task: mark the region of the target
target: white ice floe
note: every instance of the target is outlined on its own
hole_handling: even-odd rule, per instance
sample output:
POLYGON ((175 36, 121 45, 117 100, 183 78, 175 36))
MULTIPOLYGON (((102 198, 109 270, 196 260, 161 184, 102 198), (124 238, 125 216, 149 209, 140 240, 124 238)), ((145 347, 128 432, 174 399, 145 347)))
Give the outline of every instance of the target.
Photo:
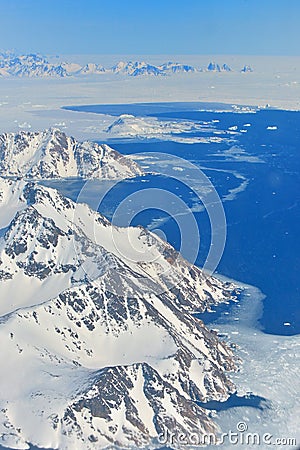
MULTIPOLYGON (((258 320, 261 315, 264 295, 256 288, 249 286, 244 286, 245 290, 242 300, 232 309, 229 315, 222 315, 212 326, 218 328, 220 334, 229 336, 234 335, 234 341, 237 346, 236 354, 242 358, 240 371, 232 375, 232 379, 236 385, 238 394, 244 395, 250 392, 267 400, 267 407, 261 410, 245 406, 232 408, 218 413, 217 420, 223 432, 238 432, 237 427, 238 423, 242 422, 246 424, 247 429, 245 433, 258 433, 262 443, 259 448, 268 449, 272 445, 262 442, 264 433, 271 434, 271 444, 276 445, 275 439, 284 438, 295 438, 298 444, 300 440, 300 431, 299 426, 300 408, 298 398, 300 387, 299 367, 300 363, 300 336, 278 336, 263 333, 258 326, 258 320)), ((280 449, 289 448, 295 448, 295 444, 290 446, 277 444, 276 448, 280 449)), ((225 440, 222 448, 231 450, 232 444, 225 440)))
POLYGON ((254 156, 249 153, 243 148, 235 145, 227 149, 211 155, 217 157, 222 157, 229 161, 247 162, 252 163, 264 163, 263 159, 258 156, 254 156))

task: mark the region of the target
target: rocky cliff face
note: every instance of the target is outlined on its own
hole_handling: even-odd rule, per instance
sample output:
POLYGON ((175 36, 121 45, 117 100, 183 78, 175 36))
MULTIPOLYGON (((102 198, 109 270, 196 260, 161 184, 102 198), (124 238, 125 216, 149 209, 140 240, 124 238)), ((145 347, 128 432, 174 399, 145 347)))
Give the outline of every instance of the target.
POLYGON ((76 204, 54 190, 23 181, 0 179, 0 315, 0 338, 2 344, 0 374, 0 433, 3 444, 26 449, 28 442, 43 447, 66 449, 97 449, 115 445, 122 447, 151 447, 164 428, 190 433, 216 432, 216 426, 205 410, 196 405, 195 400, 226 399, 234 388, 226 373, 235 367, 231 350, 192 315, 197 311, 203 311, 235 294, 233 286, 213 278, 206 279, 198 268, 190 265, 168 244, 142 228, 117 228, 86 205, 76 204))

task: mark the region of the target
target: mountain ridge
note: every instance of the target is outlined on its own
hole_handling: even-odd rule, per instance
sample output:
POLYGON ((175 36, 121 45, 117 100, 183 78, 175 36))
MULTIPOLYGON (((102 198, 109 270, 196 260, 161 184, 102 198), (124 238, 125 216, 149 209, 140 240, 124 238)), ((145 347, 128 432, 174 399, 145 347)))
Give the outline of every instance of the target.
POLYGON ((15 133, 3 133, 0 137, 0 175, 38 179, 66 178, 70 177, 108 179, 116 179, 127 178, 141 175, 143 171, 138 164, 122 155, 107 145, 87 141, 81 142, 72 137, 68 137, 65 133, 55 127, 40 132, 22 131, 15 133))

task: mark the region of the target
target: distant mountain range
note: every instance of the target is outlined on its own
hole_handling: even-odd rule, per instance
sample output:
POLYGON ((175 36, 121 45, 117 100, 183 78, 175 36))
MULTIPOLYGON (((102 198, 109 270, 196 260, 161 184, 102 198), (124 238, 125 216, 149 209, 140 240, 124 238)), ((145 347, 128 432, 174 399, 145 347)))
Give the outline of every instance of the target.
MULTIPOLYGON (((206 68, 197 68, 190 65, 183 64, 176 62, 169 62, 159 65, 155 65, 144 62, 120 61, 116 65, 107 68, 99 64, 89 63, 83 66, 77 63, 69 62, 51 63, 43 56, 37 54, 17 55, 8 52, 0 53, 0 77, 7 77, 11 76, 24 77, 62 77, 109 74, 117 74, 129 76, 164 76, 179 73, 191 73, 208 71, 209 72, 231 72, 234 70, 226 64, 220 65, 214 62, 210 62, 206 68)), ((250 66, 246 65, 241 70, 241 72, 253 72, 250 66)))

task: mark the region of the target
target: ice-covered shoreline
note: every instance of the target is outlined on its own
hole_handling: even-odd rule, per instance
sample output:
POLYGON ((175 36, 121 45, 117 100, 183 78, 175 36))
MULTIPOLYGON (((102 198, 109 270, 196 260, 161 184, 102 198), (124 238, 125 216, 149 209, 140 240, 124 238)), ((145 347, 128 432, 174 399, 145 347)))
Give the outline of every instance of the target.
MULTIPOLYGON (((264 295, 258 288, 233 281, 245 290, 238 304, 232 306, 230 313, 224 313, 214 322, 209 325, 223 336, 237 345, 237 354, 242 360, 240 370, 231 375, 231 379, 236 384, 238 395, 244 395, 250 392, 263 397, 268 401, 270 406, 261 410, 249 407, 235 407, 218 413, 216 420, 223 433, 240 431, 236 426, 242 422, 245 426, 244 435, 257 433, 261 440, 260 449, 269 448, 270 444, 261 442, 265 433, 272 435, 270 442, 274 444, 275 439, 294 438, 299 445, 300 435, 297 420, 300 413, 297 397, 299 390, 299 377, 297 373, 297 364, 296 359, 299 354, 300 339, 299 335, 291 336, 283 336, 267 334, 260 329, 258 322, 263 306, 264 295)), ((225 439, 222 449, 232 449, 232 443, 225 439)), ((276 448, 286 448, 286 446, 278 444, 276 448)))

